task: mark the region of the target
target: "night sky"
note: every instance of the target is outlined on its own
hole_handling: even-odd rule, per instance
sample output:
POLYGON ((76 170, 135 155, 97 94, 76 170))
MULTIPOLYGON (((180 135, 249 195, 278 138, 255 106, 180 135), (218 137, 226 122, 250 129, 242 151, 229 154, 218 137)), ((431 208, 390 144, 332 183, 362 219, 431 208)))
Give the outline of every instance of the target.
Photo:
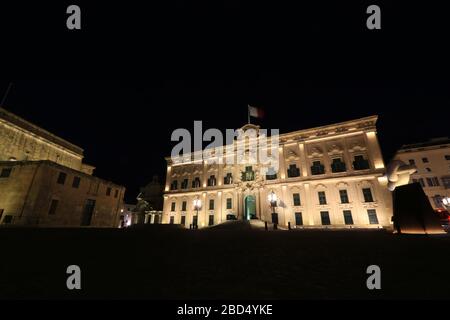
POLYGON ((382 10, 382 30, 370 31, 365 28, 365 9, 370 2, 350 5, 320 3, 298 7, 273 7, 267 4, 248 6, 239 1, 220 2, 214 6, 205 2, 189 5, 182 1, 166 1, 165 5, 148 7, 128 1, 127 5, 104 2, 93 4, 79 1, 83 15, 81 32, 69 32, 65 27, 65 8, 69 3, 34 4, 26 10, 19 8, 1 8, 0 13, 2 35, 0 95, 4 93, 10 81, 15 83, 3 107, 85 149, 85 162, 96 166, 96 175, 127 186, 127 202, 134 199, 140 187, 149 182, 154 174, 165 175, 165 160, 174 144, 170 142, 170 135, 175 128, 193 129, 193 120, 203 120, 204 128, 239 128, 247 122, 247 104, 263 108, 267 114, 263 120, 254 122, 265 128, 279 128, 281 133, 343 121, 375 114, 379 114, 378 132, 385 159, 389 160, 400 145, 442 136, 449 136, 450 79, 449 75, 448 28, 443 9, 433 6, 422 7, 379 3, 382 10))

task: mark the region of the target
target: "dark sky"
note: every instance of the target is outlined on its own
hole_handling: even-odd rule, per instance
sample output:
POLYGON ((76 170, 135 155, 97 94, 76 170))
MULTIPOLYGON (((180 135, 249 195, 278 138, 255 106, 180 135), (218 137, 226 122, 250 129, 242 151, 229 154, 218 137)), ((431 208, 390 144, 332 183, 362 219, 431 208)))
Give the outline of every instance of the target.
POLYGON ((247 121, 247 103, 265 109, 267 117, 258 123, 267 128, 278 128, 284 132, 342 121, 374 114, 379 114, 378 131, 385 158, 389 159, 400 145, 449 134, 450 79, 449 75, 448 26, 445 22, 445 11, 436 5, 419 7, 400 2, 396 5, 379 3, 382 9, 382 30, 368 31, 365 26, 367 1, 352 5, 320 3, 298 7, 275 6, 271 4, 245 5, 239 1, 220 2, 213 6, 207 2, 190 5, 182 1, 168 1, 163 5, 147 7, 129 0, 126 5, 101 2, 95 4, 79 1, 83 13, 82 30, 77 33, 65 29, 65 7, 71 3, 52 2, 29 5, 26 12, 19 7, 0 8, 2 37, 0 94, 5 91, 9 81, 15 83, 4 106, 11 111, 84 148, 87 163, 97 166, 96 175, 124 185, 128 188, 127 201, 135 198, 139 186, 146 184, 153 174, 165 174, 164 156, 168 156, 173 145, 170 141, 171 132, 178 127, 192 129, 194 120, 203 120, 205 128, 239 128, 247 121))

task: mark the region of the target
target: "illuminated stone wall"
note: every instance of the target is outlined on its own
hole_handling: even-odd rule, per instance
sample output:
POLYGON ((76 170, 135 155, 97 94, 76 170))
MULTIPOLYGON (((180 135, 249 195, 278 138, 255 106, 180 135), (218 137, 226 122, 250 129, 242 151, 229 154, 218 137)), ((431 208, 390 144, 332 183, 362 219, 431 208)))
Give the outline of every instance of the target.
POLYGON ((412 159, 418 171, 410 176, 410 183, 417 182, 421 183, 424 191, 428 197, 433 208, 435 209, 444 209, 440 200, 444 197, 450 197, 450 139, 447 138, 402 147, 396 154, 395 159, 401 160, 408 165, 412 159), (431 186, 429 179, 433 179, 431 186), (437 178, 438 185, 435 184, 437 178))
POLYGON ((33 161, 9 162, 0 162, 0 173, 5 169, 12 168, 8 177, 0 177, 0 211, 3 215, 0 219, 0 224, 4 224, 7 216, 12 216, 11 224, 26 225, 55 226, 80 226, 84 207, 88 199, 95 200, 95 205, 90 226, 115 227, 119 226, 120 211, 123 207, 123 199, 126 188, 81 172, 47 161, 33 161), (50 213, 51 200, 59 200, 54 213, 50 213), (66 174, 64 184, 58 183, 58 178, 61 172, 66 174), (80 179, 78 187, 74 187, 74 180, 76 176, 80 179), (106 194, 109 187, 110 193, 106 194))
POLYGON ((241 172, 245 170, 245 165, 209 165, 205 162, 174 164, 168 157, 167 176, 164 200, 163 223, 169 223, 172 217, 174 223, 181 223, 182 216, 186 216, 186 227, 190 225, 196 213, 193 207, 193 199, 200 198, 203 205, 198 215, 198 227, 208 226, 210 215, 214 216, 214 225, 226 221, 227 214, 233 214, 239 219, 243 218, 246 196, 252 196, 256 201, 256 212, 259 219, 270 222, 272 210, 268 202, 268 194, 273 191, 279 199, 277 210, 280 227, 286 227, 290 221, 292 228, 296 225, 295 214, 301 212, 303 225, 297 227, 322 227, 321 211, 328 211, 331 223, 328 227, 359 227, 370 228, 387 227, 391 226, 392 208, 392 197, 387 188, 387 182, 384 177, 385 168, 376 133, 376 116, 305 130, 280 135, 280 167, 275 180, 268 180, 259 174, 260 165, 252 165, 257 177, 258 182, 242 183, 241 172), (346 172, 332 172, 331 167, 333 159, 341 159, 345 164, 346 172), (353 162, 358 156, 368 161, 368 169, 357 170, 353 162), (313 175, 311 167, 315 161, 320 161, 324 168, 324 174, 313 175), (300 177, 287 177, 287 170, 292 163, 300 170, 300 177), (353 225, 345 225, 343 210, 351 210, 353 225), (376 210, 378 223, 370 223, 368 210, 376 210), (217 186, 207 187, 207 180, 212 174, 217 178, 217 186), (227 173, 233 173, 233 184, 224 185, 224 177, 227 173), (341 203, 340 190, 347 190, 349 203, 341 203), (327 204, 319 204, 318 191, 325 192, 327 204), (370 189, 373 201, 366 201, 363 194, 363 189, 370 189), (293 196, 297 192, 300 196, 300 206, 294 206, 293 196), (192 188, 192 180, 200 177, 200 188, 192 188), (170 186, 174 180, 178 181, 178 190, 171 190, 170 186), (188 179, 188 187, 181 190, 180 185, 184 179, 188 179), (214 210, 209 210, 210 199, 214 200, 214 210), (231 209, 227 209, 227 199, 231 199, 231 209), (186 202, 186 210, 182 210, 183 202, 186 202))
POLYGON ((83 154, 83 150, 76 146, 44 130, 9 112, 4 109, 0 108, 0 161, 5 161, 14 160, 18 161, 37 160, 49 160, 73 169, 92 174, 93 168, 82 164, 83 154))

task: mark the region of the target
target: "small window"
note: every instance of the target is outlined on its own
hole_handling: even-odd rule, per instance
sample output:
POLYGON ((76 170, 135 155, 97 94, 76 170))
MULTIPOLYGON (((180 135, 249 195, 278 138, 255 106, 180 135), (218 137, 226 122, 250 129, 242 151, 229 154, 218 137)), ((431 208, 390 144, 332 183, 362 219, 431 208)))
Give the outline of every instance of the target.
POLYGON ((5 215, 4 219, 3 220, 3 224, 11 224, 12 222, 13 216, 11 215, 5 215))
POLYGON ((227 173, 225 177, 224 178, 224 184, 227 185, 232 184, 232 173, 227 173))
POLYGON ((232 209, 232 198, 227 198, 226 203, 226 209, 232 209))
POLYGON ((60 200, 53 199, 51 202, 49 210, 48 215, 55 215, 56 213, 57 208, 59 201, 60 200))
POLYGON ((209 215, 209 219, 208 224, 209 226, 213 226, 214 224, 214 215, 209 215))
POLYGON ((60 184, 64 185, 65 183, 65 179, 66 181, 67 174, 63 172, 60 172, 58 176, 57 183, 60 184))
POLYGON ((445 160, 450 160, 450 155, 445 155, 445 160))
POLYGON ((324 165, 322 165, 320 161, 313 161, 313 163, 311 167, 311 174, 314 175, 320 175, 325 173, 325 169, 324 165))
POLYGON ((332 160, 331 168, 333 173, 345 172, 346 171, 346 167, 345 162, 343 162, 341 158, 336 158, 332 160))
POLYGON ((80 177, 75 176, 73 180, 72 187, 75 188, 79 188, 81 178, 80 180, 80 177))
POLYGON ((12 168, 6 168, 2 169, 2 170, 0 174, 0 178, 8 178, 10 175, 12 171, 12 168))
POLYGON ((117 198, 119 193, 119 190, 117 189, 116 188, 114 198, 117 198))
POLYGON ((184 213, 187 209, 187 203, 188 202, 184 201, 182 203, 182 210, 184 213))
POLYGON ((371 224, 376 224, 380 223, 378 221, 377 214, 375 209, 368 209, 367 212, 368 212, 369 222, 371 224))
POLYGON ((325 205, 327 204, 326 195, 324 191, 320 191, 318 192, 319 204, 321 205, 325 205))
POLYGON ((344 210, 343 213, 344 217, 344 221, 346 225, 351 225, 355 224, 353 222, 352 214, 350 210, 344 210))
POLYGON ((214 199, 210 199, 209 202, 209 210, 214 210, 214 199))
POLYGON ((299 177, 300 175, 300 170, 301 169, 297 168, 296 164, 291 164, 290 163, 289 168, 287 171, 288 178, 295 177, 299 177))
POLYGON ((170 219, 170 224, 173 225, 174 223, 174 216, 171 216, 170 219))
POLYGON ((413 159, 409 159, 409 164, 411 165, 415 165, 415 160, 413 159))
POLYGON ((426 170, 427 172, 431 172, 432 170, 431 169, 427 167, 426 170))
POLYGON ((347 190, 339 190, 341 202, 343 204, 348 204, 349 202, 349 200, 347 190))
POLYGON ((171 204, 171 211, 174 212, 176 208, 176 204, 177 203, 173 202, 171 204))
POLYGON ((177 190, 178 188, 178 182, 179 181, 176 180, 172 181, 172 182, 170 186, 170 190, 177 190))
POLYGON ((111 191, 112 191, 111 187, 107 187, 106 192, 106 196, 110 196, 111 195, 111 191))
POLYGON ((328 211, 322 211, 320 212, 321 218, 321 224, 324 225, 329 225, 331 224, 330 220, 329 213, 328 211))
POLYGON ((370 188, 363 188, 362 191, 363 191, 364 201, 367 202, 373 202, 373 198, 372 193, 370 188))
POLYGON ((429 163, 429 161, 427 157, 423 157, 422 160, 423 163, 429 163))
POLYGON ((293 205, 296 206, 301 206, 300 195, 299 193, 294 193, 293 196, 293 205))
POLYGON ((303 224, 302 213, 300 212, 296 212, 295 215, 295 221, 297 226, 302 226, 303 224))
POLYGON ((186 216, 181 216, 181 223, 179 223, 183 226, 185 226, 186 222, 186 216))

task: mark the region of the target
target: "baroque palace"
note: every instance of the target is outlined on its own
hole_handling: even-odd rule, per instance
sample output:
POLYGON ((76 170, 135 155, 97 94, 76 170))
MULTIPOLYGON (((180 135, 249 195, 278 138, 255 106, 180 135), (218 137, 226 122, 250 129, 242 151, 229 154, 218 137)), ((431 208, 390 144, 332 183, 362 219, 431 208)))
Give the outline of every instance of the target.
MULTIPOLYGON (((192 226, 205 227, 220 224, 228 220, 242 219, 246 220, 255 219, 270 223, 276 223, 279 227, 306 228, 378 228, 391 226, 392 198, 387 186, 385 167, 377 137, 376 127, 377 115, 355 120, 314 128, 279 135, 279 170, 265 171, 260 163, 250 164, 209 164, 207 159, 179 163, 167 157, 167 175, 164 198, 163 223, 181 224, 187 227, 192 226)), ((259 127, 250 124, 243 127, 243 131, 250 129, 259 130, 259 127)), ((234 141, 233 146, 234 154, 225 156, 235 156, 238 142, 234 141)), ((230 147, 225 145, 224 150, 230 147)))

